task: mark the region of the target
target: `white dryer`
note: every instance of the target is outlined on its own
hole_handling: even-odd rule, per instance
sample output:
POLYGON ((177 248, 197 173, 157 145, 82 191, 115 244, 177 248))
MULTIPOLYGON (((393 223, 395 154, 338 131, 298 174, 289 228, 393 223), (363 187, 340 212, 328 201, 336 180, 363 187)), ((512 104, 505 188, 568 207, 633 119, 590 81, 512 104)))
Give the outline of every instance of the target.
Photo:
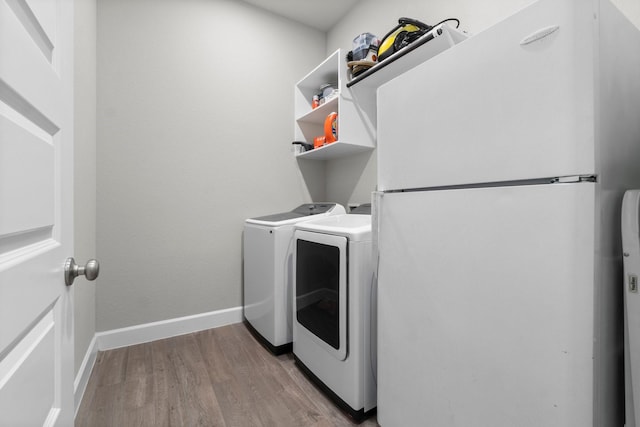
POLYGON ((295 224, 316 218, 346 213, 344 207, 335 203, 313 203, 301 205, 291 211, 247 219, 244 226, 243 241, 243 303, 245 323, 254 336, 276 355, 292 350, 292 288, 293 284, 292 267, 292 249, 291 242, 295 224))
POLYGON ((624 273, 623 289, 624 299, 624 320, 625 330, 624 334, 625 386, 625 411, 625 427, 640 427, 640 292, 639 288, 640 266, 640 190, 630 190, 625 193, 623 200, 621 225, 622 229, 622 242, 624 273))
POLYGON ((376 406, 375 362, 376 352, 375 308, 373 302, 373 282, 371 216, 360 214, 344 214, 297 224, 294 234, 295 253, 294 260, 294 285, 295 293, 294 306, 293 353, 297 365, 344 410, 356 420, 360 421, 372 413, 376 406))

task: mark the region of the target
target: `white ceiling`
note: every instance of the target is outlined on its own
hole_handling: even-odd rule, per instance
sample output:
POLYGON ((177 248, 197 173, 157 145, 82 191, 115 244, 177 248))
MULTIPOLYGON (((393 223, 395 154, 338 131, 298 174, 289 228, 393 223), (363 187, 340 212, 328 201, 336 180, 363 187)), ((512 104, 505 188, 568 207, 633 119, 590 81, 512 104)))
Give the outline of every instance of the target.
POLYGON ((247 3, 304 24, 326 32, 348 11, 360 0, 242 0, 247 3))

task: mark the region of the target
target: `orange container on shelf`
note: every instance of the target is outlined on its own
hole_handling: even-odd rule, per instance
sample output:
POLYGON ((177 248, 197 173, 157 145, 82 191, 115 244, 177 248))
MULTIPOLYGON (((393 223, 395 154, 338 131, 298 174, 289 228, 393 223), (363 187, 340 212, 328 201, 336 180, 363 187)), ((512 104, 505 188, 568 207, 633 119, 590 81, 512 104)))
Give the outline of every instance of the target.
POLYGON ((331 112, 326 118, 324 123, 325 141, 328 144, 334 142, 338 139, 338 125, 337 120, 338 114, 335 112, 331 112))
POLYGON ((325 145, 325 136, 316 136, 314 139, 314 144, 313 142, 314 149, 321 147, 324 145, 325 145))

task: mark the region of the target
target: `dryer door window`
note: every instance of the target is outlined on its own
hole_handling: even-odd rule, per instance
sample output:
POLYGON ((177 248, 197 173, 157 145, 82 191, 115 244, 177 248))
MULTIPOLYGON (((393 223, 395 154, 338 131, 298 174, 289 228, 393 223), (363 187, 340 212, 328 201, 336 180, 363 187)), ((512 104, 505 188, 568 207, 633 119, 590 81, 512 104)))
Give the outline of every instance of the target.
POLYGON ((346 274, 346 238, 342 236, 325 235, 320 233, 308 233, 309 239, 297 238, 296 243, 296 317, 297 323, 305 328, 321 341, 324 347, 342 361, 346 358, 347 291, 346 274))

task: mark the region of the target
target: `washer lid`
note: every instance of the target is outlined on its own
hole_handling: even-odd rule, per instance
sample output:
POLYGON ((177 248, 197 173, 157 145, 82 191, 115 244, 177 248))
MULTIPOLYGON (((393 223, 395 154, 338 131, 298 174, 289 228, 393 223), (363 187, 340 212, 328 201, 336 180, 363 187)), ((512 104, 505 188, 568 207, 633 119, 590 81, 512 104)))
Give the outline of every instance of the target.
POLYGON ((371 215, 359 214, 346 214, 342 215, 336 215, 315 219, 296 225, 296 229, 318 232, 328 234, 340 235, 348 237, 351 241, 366 241, 371 240, 371 215))
POLYGON ((273 226, 276 225, 282 225, 310 220, 313 215, 329 215, 344 214, 345 212, 344 208, 340 205, 335 203, 311 203, 301 205, 290 211, 259 217, 247 219, 246 222, 250 223, 273 226))

